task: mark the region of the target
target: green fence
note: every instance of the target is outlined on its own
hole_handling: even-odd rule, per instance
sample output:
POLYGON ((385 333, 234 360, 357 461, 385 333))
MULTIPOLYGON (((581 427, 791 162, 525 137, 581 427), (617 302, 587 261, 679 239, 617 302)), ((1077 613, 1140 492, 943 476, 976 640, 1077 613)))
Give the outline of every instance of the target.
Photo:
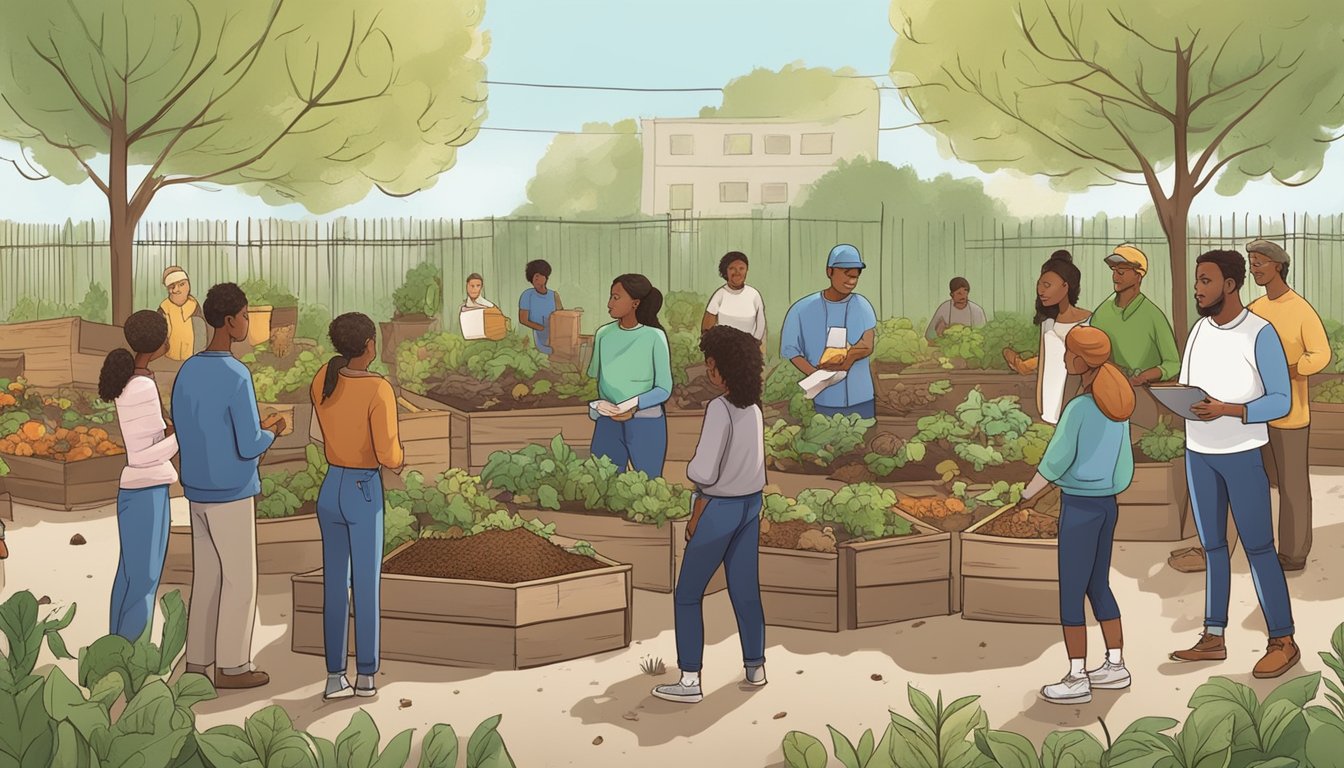
MULTIPOLYGON (((927 318, 946 297, 949 278, 959 275, 970 279, 973 299, 989 312, 1030 312, 1040 263, 1056 248, 1070 248, 1084 276, 1081 304, 1092 307, 1110 295, 1110 274, 1101 261, 1115 243, 1134 242, 1149 255, 1152 267, 1144 291, 1165 309, 1171 302, 1166 240, 1154 221, 1134 217, 1081 219, 1060 216, 1024 221, 912 221, 891 214, 878 221, 835 221, 794 218, 657 218, 612 222, 524 219, 450 220, 221 221, 149 222, 138 229, 134 265, 136 306, 155 307, 165 295, 159 277, 169 264, 189 271, 199 297, 212 282, 264 279, 287 287, 307 303, 323 305, 334 312, 363 311, 383 320, 391 314, 390 296, 409 269, 426 260, 440 264, 445 274, 445 307, 459 305, 466 274, 484 274, 487 296, 509 310, 525 284, 523 267, 531 259, 547 259, 555 269, 552 281, 567 307, 583 307, 589 332, 604 320, 609 280, 621 272, 641 272, 664 290, 709 294, 719 283, 717 261, 727 250, 742 250, 752 259, 750 281, 764 295, 771 324, 777 327, 792 300, 825 286, 824 260, 831 247, 843 241, 858 246, 868 266, 859 287, 883 317, 927 318)), ((68 305, 78 303, 91 283, 109 284, 107 228, 101 221, 55 225, 0 223, 0 318, 6 317, 22 296, 68 305)), ((1344 319, 1344 216, 1259 218, 1242 215, 1191 221, 1187 259, 1212 248, 1244 248, 1246 241, 1262 235, 1284 243, 1294 258, 1291 282, 1314 303, 1323 317, 1344 319)))

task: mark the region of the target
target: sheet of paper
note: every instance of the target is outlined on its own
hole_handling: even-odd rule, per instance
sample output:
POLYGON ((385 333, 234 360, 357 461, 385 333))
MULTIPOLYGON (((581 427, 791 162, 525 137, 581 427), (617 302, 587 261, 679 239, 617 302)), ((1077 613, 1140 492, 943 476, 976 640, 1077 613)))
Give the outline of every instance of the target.
POLYGON ((843 380, 847 374, 843 371, 834 371, 818 370, 798 383, 808 399, 814 399, 822 390, 843 380))
POLYGON ((465 309, 460 314, 460 324, 464 338, 471 340, 485 339, 485 309, 465 309))
POLYGON ((832 327, 828 329, 825 347, 829 348, 842 349, 846 349, 848 345, 847 340, 847 332, 845 328, 841 327, 832 327))

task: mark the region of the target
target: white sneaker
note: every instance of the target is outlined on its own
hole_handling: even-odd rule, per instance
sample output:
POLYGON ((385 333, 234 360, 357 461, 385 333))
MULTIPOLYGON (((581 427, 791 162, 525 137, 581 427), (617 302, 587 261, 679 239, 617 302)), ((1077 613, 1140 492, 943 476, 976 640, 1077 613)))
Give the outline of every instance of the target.
POLYGON ((767 682, 764 665, 758 666, 746 667, 746 682, 753 686, 765 686, 767 682))
POLYGON ((668 701, 680 703, 697 703, 703 700, 701 685, 687 686, 678 681, 677 683, 657 686, 651 691, 655 697, 668 701))
POLYGON ((1070 676, 1065 677, 1058 683, 1045 686, 1041 689, 1041 696, 1048 702, 1058 704, 1074 704, 1087 703, 1092 700, 1090 679, 1086 676, 1074 677, 1070 676))
POLYGON ((373 675, 358 675, 356 686, 354 690, 355 695, 362 697, 371 697, 375 696, 377 692, 375 681, 373 675))
POLYGON ((329 701, 349 698, 355 695, 355 691, 344 674, 329 675, 323 697, 323 699, 329 701))
POLYGON ((1127 689, 1131 684, 1131 676, 1124 664, 1113 664, 1106 660, 1100 668, 1087 672, 1091 688, 1101 690, 1118 690, 1127 689))

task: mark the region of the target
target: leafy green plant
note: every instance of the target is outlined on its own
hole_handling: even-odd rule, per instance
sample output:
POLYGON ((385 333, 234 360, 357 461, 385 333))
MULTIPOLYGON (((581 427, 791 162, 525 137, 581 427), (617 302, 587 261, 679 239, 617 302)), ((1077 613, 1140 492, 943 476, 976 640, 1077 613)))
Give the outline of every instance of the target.
POLYGON ((674 291, 666 295, 659 318, 670 336, 678 332, 693 331, 698 341, 699 331, 704 312, 708 303, 708 298, 694 292, 674 291))
POLYGON ((1329 370, 1336 373, 1344 373, 1344 324, 1334 320, 1326 320, 1324 324, 1332 354, 1329 370))
POLYGON ((864 419, 855 415, 835 415, 829 417, 815 413, 810 420, 803 425, 792 425, 781 420, 777 421, 766 429, 765 438, 767 456, 774 461, 790 461, 805 465, 828 466, 838 458, 863 445, 868 431, 877 422, 872 419, 864 419))
POLYGON ((878 323, 875 334, 875 344, 872 359, 876 361, 909 365, 928 359, 930 354, 929 344, 920 332, 908 318, 892 318, 878 323))
POLYGON ((552 523, 547 524, 535 518, 530 520, 503 510, 499 510, 477 521, 470 529, 471 534, 477 534, 489 530, 498 530, 505 531, 523 529, 547 540, 551 539, 556 533, 556 525, 552 523))
MULTIPOLYGON (((386 507, 390 510, 402 510, 397 514, 398 526, 393 531, 399 539, 407 540, 426 532, 446 532, 453 528, 467 532, 482 519, 501 510, 501 506, 489 495, 482 481, 459 468, 451 468, 429 481, 419 471, 409 471, 404 478, 404 488, 386 491, 384 495, 386 507), (408 518, 414 521, 414 525, 404 526, 408 518)), ((385 517, 385 537, 389 524, 385 517)))
POLYGON ((384 515, 384 547, 383 552, 385 556, 399 547, 420 537, 419 522, 406 507, 387 505, 384 515))
POLYGON ((670 354, 670 360, 674 385, 683 386, 687 384, 689 379, 687 369, 704 363, 704 356, 699 347, 701 335, 698 328, 694 330, 671 331, 667 334, 670 354))
POLYGON ((436 317, 442 306, 442 273, 438 266, 432 262, 426 261, 408 271, 401 286, 394 291, 392 299, 394 307, 395 317, 422 315, 428 317, 436 317))
POLYGON ((996 370, 1007 370, 1007 364, 1002 355, 1002 349, 1009 348, 1025 356, 1034 355, 1039 348, 1040 340, 1039 329, 1029 316, 1011 312, 1001 313, 996 312, 993 318, 978 330, 983 338, 983 356, 973 362, 976 368, 996 370))
POLYGON ((286 288, 276 283, 260 279, 255 279, 244 282, 239 286, 247 297, 250 306, 270 306, 276 308, 298 307, 298 298, 286 288))
POLYGON ((328 469, 328 465, 323 452, 316 444, 310 443, 305 449, 306 465, 304 469, 291 473, 280 472, 268 474, 261 479, 261 498, 256 502, 255 516, 259 519, 274 519, 294 516, 306 504, 315 504, 328 469))
POLYGON ((829 523, 841 526, 853 537, 861 539, 875 539, 902 536, 913 533, 913 527, 907 519, 892 512, 898 500, 894 492, 872 484, 863 483, 844 486, 836 492, 825 489, 806 489, 794 500, 773 493, 765 496, 762 515, 772 522, 785 522, 799 520, 809 523, 829 523))
POLYGON ((329 327, 333 318, 330 310, 325 306, 313 304, 301 304, 299 308, 296 334, 298 338, 317 340, 325 344, 328 340, 329 327))
POLYGON ((326 361, 318 353, 311 350, 305 350, 298 353, 293 364, 288 368, 283 370, 267 365, 255 367, 252 371, 253 382, 258 402, 267 403, 276 402, 283 396, 304 390, 311 385, 317 374, 326 361))
POLYGON ((945 330, 934 342, 941 356, 951 359, 967 361, 968 365, 975 366, 986 357, 985 342, 983 334, 979 329, 957 325, 953 325, 945 330))
POLYGON ((953 497, 962 501, 969 510, 974 510, 980 507, 987 506, 993 508, 998 508, 1011 504, 1015 504, 1021 500, 1025 486, 1024 482, 1011 483, 1001 480, 993 483, 989 489, 975 494, 971 493, 967 484, 960 481, 953 483, 951 489, 953 497))
POLYGON ((764 382, 762 397, 762 402, 768 404, 788 402, 797 394, 802 394, 798 385, 804 377, 801 372, 789 360, 780 360, 771 370, 764 382))
POLYGON ((1312 401, 1325 404, 1344 404, 1344 380, 1337 380, 1327 382, 1316 388, 1313 394, 1312 401))
POLYGON ((1170 428, 1167 417, 1162 417, 1154 427, 1138 439, 1137 446, 1142 454, 1147 457, 1150 461, 1158 463, 1167 463, 1183 456, 1185 452, 1185 437, 1183 431, 1170 428))
POLYGON ((7 323, 17 323, 64 317, 79 317, 90 322, 105 323, 110 322, 110 299, 107 291, 101 283, 94 283, 89 286, 79 304, 66 304, 23 296, 17 300, 7 319, 7 323))

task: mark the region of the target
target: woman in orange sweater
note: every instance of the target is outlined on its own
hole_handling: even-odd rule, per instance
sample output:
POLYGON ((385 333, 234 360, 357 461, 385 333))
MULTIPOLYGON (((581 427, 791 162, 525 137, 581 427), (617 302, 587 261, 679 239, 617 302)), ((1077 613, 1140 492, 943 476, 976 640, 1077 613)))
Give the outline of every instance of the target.
POLYGON ((329 337, 338 354, 316 373, 310 392, 329 467, 316 504, 323 545, 324 587, 324 641, 328 675, 324 698, 368 697, 376 694, 375 676, 379 668, 380 622, 379 596, 384 537, 384 502, 380 466, 400 472, 405 460, 399 438, 395 394, 388 381, 367 369, 376 358, 376 325, 364 314, 348 313, 338 317, 330 324, 329 337), (357 680, 352 688, 346 675, 350 585, 353 586, 357 680))

